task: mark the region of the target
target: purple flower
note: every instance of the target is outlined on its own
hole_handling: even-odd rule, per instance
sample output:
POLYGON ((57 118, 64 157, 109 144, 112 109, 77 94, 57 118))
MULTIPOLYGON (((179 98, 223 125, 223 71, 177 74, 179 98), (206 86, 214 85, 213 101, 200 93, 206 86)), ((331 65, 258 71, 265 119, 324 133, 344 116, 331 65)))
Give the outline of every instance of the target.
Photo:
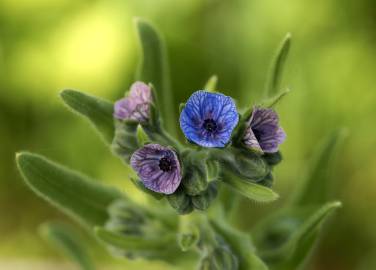
POLYGON ((234 102, 231 98, 222 94, 203 91, 197 91, 190 97, 180 115, 180 125, 183 132, 187 139, 203 147, 224 147, 229 142, 233 130, 237 124, 239 116, 234 102))
POLYGON ((167 147, 164 147, 158 144, 148 144, 134 152, 131 158, 130 164, 137 173, 146 188, 159 193, 170 194, 174 193, 182 180, 180 163, 176 154, 173 150, 167 147))
POLYGON ((152 101, 152 97, 151 88, 143 82, 136 81, 138 82, 133 83, 130 89, 129 95, 115 102, 114 109, 114 117, 121 120, 133 120, 139 122, 146 122, 149 118, 150 104, 152 101))
POLYGON ((257 150, 261 152, 269 153, 273 153, 278 151, 278 146, 285 140, 286 136, 285 132, 279 125, 279 119, 277 113, 272 109, 255 107, 249 120, 247 123, 247 127, 243 139, 244 144, 249 148, 257 150))

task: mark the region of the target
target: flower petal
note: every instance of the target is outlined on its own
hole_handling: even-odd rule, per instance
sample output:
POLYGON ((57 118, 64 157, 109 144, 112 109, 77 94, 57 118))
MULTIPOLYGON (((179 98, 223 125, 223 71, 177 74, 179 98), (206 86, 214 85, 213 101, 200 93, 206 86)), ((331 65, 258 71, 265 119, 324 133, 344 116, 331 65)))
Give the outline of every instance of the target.
POLYGON ((273 153, 278 151, 278 147, 285 139, 286 135, 282 128, 279 125, 279 118, 277 114, 274 110, 269 108, 265 108, 255 107, 253 111, 250 119, 247 124, 248 124, 244 137, 244 142, 248 147, 253 148, 256 140, 260 147, 263 152, 269 153, 273 153), (250 128, 252 130, 253 136, 250 132, 250 128))
POLYGON ((232 132, 238 122, 238 115, 234 101, 231 98, 219 93, 213 93, 200 90, 192 94, 192 95, 188 100, 180 116, 180 125, 183 132, 188 140, 204 147, 223 147, 227 144, 231 137, 232 132), (215 129, 209 131, 204 128, 204 124, 206 120, 212 120, 215 124, 215 129))
POLYGON ((181 175, 181 168, 178 157, 172 149, 156 144, 148 144, 134 153, 131 158, 131 166, 137 173, 140 179, 147 188, 159 193, 170 194, 174 192, 180 184, 182 176, 181 175), (160 167, 160 160, 163 158, 168 158, 171 162, 171 171, 163 171, 160 167))
POLYGON ((257 151, 263 152, 261 147, 259 143, 250 126, 248 126, 245 132, 245 134, 243 140, 244 144, 249 148, 253 149, 257 151))
POLYGON ((149 116, 150 105, 152 101, 152 95, 151 90, 149 86, 142 82, 135 82, 131 87, 130 93, 129 93, 128 97, 123 98, 115 102, 114 109, 114 117, 120 120, 134 120, 140 122, 144 122, 148 120, 149 116))

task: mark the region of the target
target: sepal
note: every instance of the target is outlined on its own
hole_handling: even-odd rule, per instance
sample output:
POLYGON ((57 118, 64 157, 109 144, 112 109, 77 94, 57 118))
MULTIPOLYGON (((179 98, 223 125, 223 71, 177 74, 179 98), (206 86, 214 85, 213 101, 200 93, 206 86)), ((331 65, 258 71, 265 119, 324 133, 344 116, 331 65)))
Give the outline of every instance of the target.
POLYGON ((138 122, 127 120, 115 120, 115 135, 111 146, 112 152, 120 157, 127 163, 129 163, 130 158, 134 151, 136 151, 139 147, 138 138, 137 134, 138 122))
POLYGON ((204 152, 191 151, 189 150, 182 154, 182 158, 184 166, 184 174, 182 180, 182 184, 184 188, 185 193, 192 196, 197 195, 207 189, 208 185, 207 173, 206 164, 207 154, 204 152))
POLYGON ((168 201, 172 208, 173 208, 180 214, 188 214, 192 212, 193 210, 193 205, 192 205, 190 196, 184 192, 183 188, 180 186, 174 193, 166 196, 168 201))
POLYGON ((218 192, 217 181, 213 181, 211 182, 210 182, 206 190, 199 194, 194 196, 193 195, 191 199, 193 205, 195 209, 203 211, 207 209, 215 198, 217 197, 218 192))
POLYGON ((228 171, 242 178, 245 178, 256 182, 261 180, 270 172, 270 168, 260 155, 249 151, 245 149, 238 149, 234 147, 230 147, 224 150, 214 149, 210 149, 210 155, 213 159, 218 161, 222 163, 224 171, 228 171))

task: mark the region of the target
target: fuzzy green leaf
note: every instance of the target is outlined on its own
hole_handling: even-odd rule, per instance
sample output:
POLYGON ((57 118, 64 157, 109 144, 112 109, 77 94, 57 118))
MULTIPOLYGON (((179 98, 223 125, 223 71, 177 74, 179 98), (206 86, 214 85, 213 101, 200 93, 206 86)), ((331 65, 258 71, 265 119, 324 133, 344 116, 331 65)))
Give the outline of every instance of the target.
POLYGON ((258 225, 254 232, 259 253, 264 260, 272 265, 271 269, 282 270, 297 269, 305 261, 312 250, 317 239, 322 224, 332 212, 342 206, 339 201, 327 203, 320 207, 310 208, 297 208, 285 210, 274 215, 258 225))
POLYGON ((210 222, 216 232, 222 236, 231 249, 236 255, 239 260, 239 270, 247 270, 251 269, 258 270, 267 270, 268 268, 264 263, 255 253, 255 249, 252 244, 250 237, 246 234, 242 232, 235 229, 226 223, 221 219, 211 219, 210 222))
POLYGON ((279 90, 285 62, 287 58, 291 43, 291 35, 292 34, 288 33, 287 34, 281 43, 277 51, 270 67, 266 83, 265 96, 266 97, 268 98, 276 94, 279 90))
POLYGON ((147 83, 152 83, 156 91, 157 104, 166 125, 167 130, 174 135, 176 134, 176 120, 174 108, 174 100, 173 93, 171 89, 169 74, 169 69, 165 44, 156 28, 150 23, 142 19, 138 18, 134 20, 137 30, 141 48, 141 60, 138 69, 137 79, 147 83))
POLYGON ((137 128, 137 139, 139 146, 142 146, 150 142, 150 140, 148 136, 145 132, 141 126, 142 125, 138 125, 137 128))
POLYGON ((81 239, 77 233, 69 226, 63 224, 57 223, 46 223, 41 225, 39 230, 42 237, 44 238, 54 246, 68 257, 79 265, 82 270, 94 270, 95 268, 92 259, 86 251, 81 239))
POLYGON ((347 130, 343 129, 339 129, 331 133, 316 149, 305 176, 299 190, 292 198, 291 203, 297 205, 321 204, 328 200, 329 186, 332 171, 338 152, 342 145, 347 134, 347 130))
POLYGON ((174 235, 157 235, 153 238, 147 237, 129 235, 113 232, 104 228, 100 227, 95 227, 95 234, 100 240, 109 245, 116 248, 127 251, 129 250, 136 251, 152 250, 159 251, 165 248, 172 243, 176 243, 176 239, 174 235))
POLYGON ((87 118, 99 133, 104 141, 108 144, 111 144, 114 134, 113 106, 112 102, 96 97, 78 91, 72 90, 63 90, 60 95, 65 104, 71 109, 78 114, 87 118))
POLYGON ((38 195, 73 218, 75 218, 82 223, 91 226, 104 224, 108 217, 107 210, 107 206, 116 199, 123 196, 115 189, 104 186, 94 180, 53 162, 39 155, 25 152, 17 154, 16 159, 18 167, 27 185, 38 195))
POLYGON ((244 196, 252 200, 259 202, 265 203, 275 201, 280 196, 271 189, 256 183, 249 181, 243 180, 234 175, 227 175, 223 177, 223 181, 230 187, 244 196))
POLYGON ((204 87, 204 90, 211 92, 212 92, 216 91, 218 80, 218 79, 217 75, 212 75, 206 83, 204 87))

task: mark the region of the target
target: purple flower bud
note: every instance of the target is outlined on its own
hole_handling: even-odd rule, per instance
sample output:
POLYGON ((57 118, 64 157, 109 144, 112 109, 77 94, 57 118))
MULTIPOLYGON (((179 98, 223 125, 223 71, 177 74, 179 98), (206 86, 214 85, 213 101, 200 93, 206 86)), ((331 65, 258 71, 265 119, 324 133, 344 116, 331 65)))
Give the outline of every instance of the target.
POLYGON ((137 150, 132 156, 130 163, 132 167, 137 173, 146 188, 159 193, 170 194, 174 193, 182 180, 180 163, 176 154, 171 148, 165 147, 158 144, 149 144, 137 150))
POLYGON ((121 120, 134 120, 138 122, 145 122, 149 119, 150 111, 150 104, 152 101, 152 97, 151 88, 143 82, 136 81, 138 82, 133 83, 130 89, 129 95, 117 101, 114 106, 114 117, 121 120))
POLYGON ((278 146, 285 140, 286 136, 285 132, 279 125, 279 119, 277 113, 272 109, 255 107, 249 120, 247 123, 247 127, 243 139, 244 144, 249 148, 257 150, 261 152, 269 153, 273 153, 278 151, 278 146))

